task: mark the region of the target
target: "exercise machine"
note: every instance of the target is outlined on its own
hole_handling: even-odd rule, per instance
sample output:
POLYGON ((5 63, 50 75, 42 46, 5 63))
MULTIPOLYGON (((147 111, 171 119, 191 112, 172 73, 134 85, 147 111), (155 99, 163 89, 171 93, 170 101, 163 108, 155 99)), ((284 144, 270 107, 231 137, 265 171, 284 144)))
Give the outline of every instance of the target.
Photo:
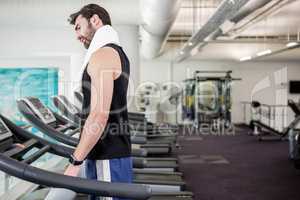
POLYGON ((194 71, 194 77, 189 79, 184 80, 184 87, 183 91, 181 95, 182 101, 182 117, 183 121, 187 120, 193 122, 193 125, 198 128, 202 124, 208 124, 213 125, 216 129, 220 129, 220 127, 230 128, 232 127, 231 116, 232 99, 231 95, 232 91, 232 82, 242 80, 239 78, 233 78, 231 75, 233 71, 194 71), (217 76, 214 74, 222 74, 222 76, 217 76))
MULTIPOLYGON (((0 114, 0 170, 8 174, 33 183, 44 186, 58 188, 64 188, 82 194, 91 194, 99 196, 114 197, 134 199, 147 199, 158 200, 185 199, 189 200, 192 199, 192 193, 188 192, 184 192, 160 191, 156 192, 152 190, 150 186, 137 184, 115 183, 111 183, 86 179, 77 177, 71 177, 48 171, 37 168, 29 165, 46 153, 50 153, 64 157, 69 159, 72 149, 66 146, 50 143, 46 140, 30 133, 24 129, 16 125, 0 114), (25 154, 34 148, 39 149, 28 156, 24 157, 25 154), (15 145, 17 143, 20 145, 15 145)), ((32 200, 39 199, 45 199, 50 189, 48 187, 30 194, 27 198, 32 200), (41 195, 45 195, 42 198, 41 195)), ((69 196, 66 193, 61 195, 67 200, 69 196)))
MULTIPOLYGON (((269 125, 271 124, 265 124, 261 119, 261 117, 259 116, 263 114, 261 110, 262 105, 261 103, 257 101, 253 101, 251 104, 253 111, 257 116, 250 121, 250 125, 253 129, 253 135, 258 135, 259 139, 259 141, 268 140, 281 140, 286 139, 290 131, 296 128, 300 121, 300 113, 298 107, 298 106, 292 99, 288 100, 288 107, 290 107, 293 112, 294 112, 295 116, 294 120, 286 127, 284 127, 282 131, 280 131, 269 125)), ((267 114, 268 117, 270 117, 270 114, 267 114)))
MULTIPOLYGON (((169 134, 166 133, 162 134, 150 134, 149 135, 147 131, 133 130, 132 129, 133 124, 132 120, 129 125, 131 128, 130 133, 135 137, 132 137, 132 143, 137 142, 145 147, 159 148, 167 148, 167 150, 171 150, 172 144, 174 144, 176 140, 176 135, 171 133, 169 134)), ((82 119, 79 111, 78 108, 69 101, 65 96, 61 95, 57 96, 52 97, 53 103, 63 116, 71 121, 76 124, 81 124, 82 119)), ((140 116, 139 119, 141 118, 140 116)))
POLYGON ((148 199, 151 195, 151 191, 147 186, 126 184, 108 184, 100 181, 96 182, 80 178, 70 177, 46 171, 29 165, 48 152, 51 152, 61 156, 66 154, 65 148, 56 148, 54 146, 49 146, 42 143, 37 140, 28 138, 30 134, 21 128, 16 126, 2 115, 0 118, 0 136, 1 134, 0 143, 0 170, 8 174, 22 179, 28 181, 42 185, 53 187, 58 187, 70 189, 82 193, 94 193, 98 195, 111 196, 122 196, 125 198, 135 198, 148 199), (40 149, 29 155, 25 156, 28 152, 35 148, 40 149), (127 193, 124 191, 128 189, 127 193), (116 186, 115 188, 110 186, 116 186), (141 190, 139 191, 133 191, 135 190, 141 190), (122 189, 121 187, 126 187, 122 189))
MULTIPOLYGON (((60 131, 55 128, 57 126, 64 127, 64 124, 60 124, 58 118, 54 118, 57 114, 51 112, 51 110, 44 105, 39 99, 32 97, 27 97, 18 101, 18 106, 19 110, 27 120, 29 122, 35 127, 43 133, 51 137, 64 144, 69 145, 74 147, 78 145, 79 139, 71 136, 74 134, 64 134, 64 132, 60 131), (45 116, 52 116, 47 118, 47 122, 51 123, 45 123, 45 116), (55 124, 55 126, 52 125, 55 124)), ((164 171, 173 172, 177 166, 176 160, 170 159, 163 159, 150 158, 146 159, 142 158, 133 158, 133 162, 135 167, 145 168, 150 169, 157 171, 164 171)), ((164 188, 173 188, 173 190, 178 191, 182 190, 186 184, 181 180, 166 181, 170 175, 169 173, 167 177, 162 174, 152 179, 156 179, 151 181, 149 173, 146 178, 142 175, 138 176, 135 182, 138 183, 142 182, 144 183, 151 184, 152 187, 164 190, 164 188)))

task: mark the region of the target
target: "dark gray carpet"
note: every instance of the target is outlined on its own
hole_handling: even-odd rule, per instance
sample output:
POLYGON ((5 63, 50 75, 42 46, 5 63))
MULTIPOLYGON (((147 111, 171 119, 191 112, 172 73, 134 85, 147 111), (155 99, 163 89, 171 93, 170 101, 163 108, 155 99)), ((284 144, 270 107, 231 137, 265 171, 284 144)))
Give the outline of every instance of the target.
POLYGON ((260 142, 253 136, 246 135, 246 130, 240 129, 236 135, 230 136, 200 136, 203 139, 192 139, 191 136, 180 137, 180 143, 183 147, 176 152, 180 159, 180 171, 184 171, 184 177, 187 184, 187 189, 195 193, 195 200, 292 200, 300 199, 300 171, 297 171, 288 159, 288 141, 276 142, 260 142))

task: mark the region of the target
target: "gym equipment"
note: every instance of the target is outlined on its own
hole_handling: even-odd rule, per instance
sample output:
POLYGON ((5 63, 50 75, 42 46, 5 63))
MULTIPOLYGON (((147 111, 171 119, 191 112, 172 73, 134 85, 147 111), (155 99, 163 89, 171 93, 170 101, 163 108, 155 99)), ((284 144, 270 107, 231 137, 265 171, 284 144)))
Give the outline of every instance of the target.
MULTIPOLYGON (((28 116, 30 119, 33 117, 34 118, 32 123, 36 123, 37 128, 41 128, 42 133, 44 131, 52 135, 50 136, 61 142, 64 142, 70 145, 75 145, 75 143, 69 144, 70 141, 62 141, 63 139, 68 140, 62 135, 64 134, 57 134, 56 130, 61 131, 65 131, 57 129, 57 126, 64 126, 68 125, 66 129, 68 129, 69 131, 70 125, 76 128, 75 132, 78 132, 78 128, 79 128, 78 124, 64 118, 57 114, 58 113, 53 112, 41 103, 39 99, 32 97, 28 97, 30 98, 25 98, 18 103, 20 112, 22 113, 23 112, 27 109, 29 109, 29 112, 39 112, 38 110, 40 110, 40 112, 50 113, 51 114, 44 114, 47 115, 51 115, 51 119, 54 123, 47 123, 48 121, 44 119, 40 120, 36 120, 42 115, 40 113, 38 117, 38 115, 28 116), (39 108, 41 107, 42 109, 39 108), (23 111, 21 110, 24 109, 23 111)), ((166 154, 170 153, 171 149, 171 146, 167 144, 141 144, 140 147, 147 150, 148 155, 166 154)), ((78 120, 82 120, 79 117, 78 120)))
MULTIPOLYGON (((168 153, 171 149, 171 143, 175 143, 176 139, 176 137, 172 134, 147 134, 148 132, 137 131, 131 130, 130 132, 135 137, 132 137, 132 141, 133 143, 138 142, 136 143, 143 145, 140 147, 145 148, 152 148, 149 154, 153 153, 159 153, 159 151, 163 150, 162 153, 168 153), (154 148, 158 148, 159 149, 154 149, 154 148), (153 152, 153 150, 157 151, 153 152)), ((78 108, 69 101, 65 96, 61 95, 57 96, 52 97, 53 103, 56 107, 62 114, 63 116, 71 121, 76 124, 81 124, 81 117, 78 108)))
MULTIPOLYGON (((278 140, 280 141, 284 139, 288 136, 289 144, 289 158, 293 161, 295 168, 300 169, 300 141, 299 137, 300 135, 300 131, 297 127, 300 121, 300 104, 293 101, 294 100, 288 99, 288 105, 295 114, 295 118, 290 123, 287 127, 285 127, 280 131, 271 126, 271 117, 276 115, 272 108, 286 107, 282 105, 275 105, 271 106, 271 105, 262 104, 257 101, 251 101, 252 114, 252 119, 250 122, 250 128, 252 128, 254 135, 259 135, 259 141, 268 140, 278 140), (268 119, 268 124, 265 124, 262 119, 262 114, 268 119), (268 112, 264 114, 261 107, 267 107, 268 112)), ((274 116, 274 122, 276 119, 274 116)))
MULTIPOLYGON (((176 135, 170 134, 164 133, 166 134, 160 133, 162 134, 147 134, 147 132, 135 131, 131 130, 131 134, 133 135, 131 138, 132 143, 143 145, 143 148, 145 144, 149 148, 152 144, 153 149, 157 149, 157 146, 159 151, 161 147, 166 146, 171 147, 171 145, 175 144, 175 146, 179 146, 176 142, 176 135)), ((62 114, 63 116, 77 124, 81 124, 81 117, 79 111, 80 110, 68 100, 65 96, 61 95, 57 96, 52 97, 53 103, 56 107, 62 114)), ((159 166, 159 161, 165 162, 167 161, 166 165, 167 164, 168 164, 172 161, 177 161, 177 159, 173 158, 149 158, 146 160, 156 161, 157 163, 158 164, 155 166, 159 166)), ((146 122, 145 115, 140 113, 129 113, 129 119, 132 115, 134 119, 135 119, 146 122)), ((145 157, 145 151, 146 151, 146 155, 150 155, 152 154, 148 154, 147 150, 145 150, 144 149, 143 156, 145 157)), ((178 127, 174 126, 170 128, 177 130, 178 127)), ((143 155, 138 155, 136 153, 134 156, 141 156, 143 155)), ((177 166, 175 162, 173 166, 177 166)), ((160 128, 162 127, 161 125, 160 128)))
MULTIPOLYGON (((156 126, 156 125, 152 123, 147 121, 145 113, 141 112, 128 112, 128 116, 131 123, 132 123, 140 125, 138 127, 134 126, 131 127, 135 130, 148 131, 148 133, 154 133, 158 134, 159 132, 163 132, 165 131, 170 133, 170 131, 176 132, 178 129, 178 127, 173 125, 161 126, 156 126), (146 122, 146 124, 138 123, 136 123, 140 121, 142 122, 146 122)), ((83 100, 83 96, 81 92, 75 91, 74 93, 75 99, 78 103, 78 105, 82 105, 83 100)), ((154 89, 151 85, 150 87, 149 89, 149 86, 145 88, 148 90, 156 90, 158 89, 154 89)), ((80 110, 82 109, 79 109, 77 106, 78 110, 80 110)))
POLYGON ((80 178, 61 175, 36 168, 36 167, 28 166, 47 152, 57 153, 58 155, 62 155, 66 154, 65 148, 57 148, 53 146, 44 145, 44 144, 34 139, 29 139, 28 135, 31 135, 21 128, 15 125, 3 116, 0 116, 0 133, 1 137, 0 142, 0 170, 11 175, 27 181, 51 187, 57 187, 66 188, 78 192, 86 194, 93 194, 106 196, 142 199, 148 199, 151 195, 151 191, 148 186, 130 184, 114 183, 107 183, 99 181, 92 181, 80 178), (25 158, 23 156, 33 148, 38 148, 39 150, 25 158), (14 143, 22 143, 23 147, 14 145, 14 143))
POLYGON ((186 80, 185 89, 184 87, 183 94, 182 104, 183 116, 181 116, 185 119, 192 120, 195 118, 195 87, 194 80, 186 80))
MULTIPOLYGON (((53 103, 57 109, 61 112, 62 115, 73 122, 77 124, 81 124, 81 118, 80 109, 78 108, 73 104, 63 95, 57 95, 59 96, 54 96, 52 97, 53 103)), ((135 125, 146 126, 148 131, 154 133, 153 129, 157 129, 157 132, 170 131, 177 131, 178 127, 177 126, 173 126, 166 124, 162 124, 158 126, 152 123, 148 122, 147 121, 144 114, 140 113, 130 113, 129 111, 128 116, 129 120, 133 126, 131 127, 135 127, 135 125)))
MULTIPOLYGON (((18 107, 20 111, 27 120, 28 121, 39 130, 44 133, 62 143, 72 146, 77 146, 78 142, 79 142, 78 138, 72 137, 73 134, 66 134, 56 129, 52 124, 54 123, 60 127, 63 127, 64 124, 59 124, 60 121, 56 119, 56 114, 51 112, 51 110, 41 103, 39 99, 32 97, 27 97, 18 101, 18 107), (47 118, 50 123, 47 124, 43 123, 47 120, 40 118, 46 116, 52 116, 47 118)), ((137 167, 152 169, 156 171, 162 170, 167 171, 174 171, 174 167, 178 167, 177 166, 176 160, 169 159, 163 160, 156 160, 154 157, 153 159, 133 158, 134 166, 137 167)), ((154 180, 147 180, 150 175, 148 177, 142 176, 137 176, 135 182, 138 183, 142 182, 144 183, 151 184, 152 187, 158 188, 164 190, 164 188, 173 188, 173 190, 178 191, 182 190, 185 184, 182 180, 170 181, 162 181, 169 178, 169 174, 167 178, 162 174, 159 181, 154 180)))
MULTIPOLYGON (((28 97, 22 99, 18 101, 18 107, 20 111, 25 117, 26 119, 40 130, 43 131, 41 132, 46 131, 49 136, 54 138, 59 141, 65 143, 69 145, 76 146, 79 140, 77 138, 71 137, 70 132, 69 135, 70 136, 63 134, 64 130, 62 131, 56 128, 58 126, 62 127, 67 125, 65 124, 68 124, 68 120, 66 120, 54 112, 53 112, 42 103, 39 99, 32 97, 28 97), (43 116, 52 116, 47 120, 43 119, 43 116), (53 132, 47 132, 47 130, 51 130, 53 132)), ((177 164, 171 161, 174 161, 170 159, 171 160, 166 160, 166 164, 169 166, 176 168, 177 164)), ((74 129, 76 130, 71 133, 78 132, 78 129, 74 129)), ((161 163, 160 166, 165 166, 165 165, 161 163)), ((151 161, 155 161, 154 157, 151 161)), ((72 123, 70 123, 74 126, 77 126, 72 123)), ((65 127, 68 129, 69 127, 70 126, 65 127)), ((153 166, 153 164, 151 165, 149 166, 153 166)))
MULTIPOLYGON (((256 117, 250 121, 250 126, 253 128, 254 132, 253 134, 259 136, 259 141, 266 140, 280 140, 285 139, 289 132, 290 131, 296 127, 300 121, 300 113, 297 104, 292 100, 288 100, 288 105, 294 113, 295 115, 295 119, 286 127, 284 127, 282 131, 277 130, 273 127, 270 127, 271 123, 267 124, 266 124, 261 120, 261 115, 263 115, 262 111, 262 107, 265 106, 269 108, 267 109, 269 112, 264 114, 269 120, 271 120, 270 119, 272 115, 270 112, 273 109, 270 109, 270 105, 261 104, 260 102, 254 101, 251 104, 252 107, 254 111, 253 113, 260 115, 260 116, 256 117), (271 137, 274 136, 276 137, 271 137)), ((280 105, 275 105, 271 107, 283 107, 280 105)))
POLYGON ((300 131, 299 127, 298 129, 294 128, 296 129, 291 129, 289 132, 289 156, 290 158, 293 162, 296 169, 300 169, 300 138, 299 140, 300 135, 300 131))
MULTIPOLYGON (((0 170, 11 175, 30 182, 45 186, 69 189, 78 193, 87 194, 93 194, 99 196, 126 198, 135 199, 147 199, 158 200, 163 199, 167 200, 176 199, 192 199, 192 193, 188 192, 174 192, 170 191, 160 192, 162 191, 155 192, 148 186, 136 184, 114 183, 110 183, 99 181, 83 179, 84 178, 72 177, 66 176, 40 169, 29 165, 46 153, 49 152, 68 158, 72 151, 69 147, 61 145, 50 143, 44 139, 34 135, 18 126, 0 114, 0 133, 1 137, 0 142, 0 170), (33 148, 40 148, 28 157, 24 158, 23 155, 33 148), (12 145, 15 143, 21 143, 25 146, 16 145, 12 145)), ((29 199, 45 199, 45 196, 49 191, 49 189, 43 189, 31 194, 29 199), (45 195, 41 198, 41 194, 45 195)))
POLYGON ((144 84, 137 88, 137 90, 135 98, 136 106, 138 110, 144 112, 150 107, 153 102, 153 101, 157 101, 159 97, 158 94, 159 88, 157 84, 153 83, 144 83, 144 84))
POLYGON ((232 71, 194 71, 194 77, 189 79, 184 80, 184 84, 183 91, 179 94, 180 93, 175 94, 176 98, 177 99, 181 97, 182 115, 182 120, 185 124, 186 122, 192 122, 194 126, 198 128, 202 124, 212 124, 217 129, 221 128, 219 127, 231 128, 231 108, 232 104, 231 99, 231 87, 232 81, 237 81, 242 79, 238 78, 231 78, 232 71), (213 76, 207 74, 225 74, 222 76, 213 76))

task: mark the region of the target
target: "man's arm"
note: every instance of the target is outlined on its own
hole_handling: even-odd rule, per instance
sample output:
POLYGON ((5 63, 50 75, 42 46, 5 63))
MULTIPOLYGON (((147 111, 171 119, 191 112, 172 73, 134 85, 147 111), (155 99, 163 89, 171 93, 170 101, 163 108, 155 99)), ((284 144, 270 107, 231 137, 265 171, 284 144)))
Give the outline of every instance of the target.
POLYGON ((94 53, 91 59, 90 63, 88 67, 88 72, 91 78, 91 95, 90 112, 88 117, 83 128, 80 141, 74 153, 74 157, 78 160, 84 160, 88 154, 96 144, 102 135, 108 119, 109 115, 113 92, 114 83, 114 79, 116 72, 116 70, 121 68, 120 60, 118 54, 111 48, 103 48, 94 53))

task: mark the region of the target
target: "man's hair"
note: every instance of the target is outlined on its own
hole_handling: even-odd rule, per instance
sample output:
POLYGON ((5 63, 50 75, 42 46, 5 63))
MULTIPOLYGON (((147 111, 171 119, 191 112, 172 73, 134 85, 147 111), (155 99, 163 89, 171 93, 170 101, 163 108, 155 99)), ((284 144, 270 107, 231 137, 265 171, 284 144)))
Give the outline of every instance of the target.
POLYGON ((88 20, 95 14, 99 16, 99 17, 102 21, 103 25, 111 25, 111 21, 109 13, 102 7, 96 4, 89 4, 81 8, 78 12, 71 14, 69 19, 67 20, 71 23, 70 24, 74 25, 77 18, 80 15, 88 20))

